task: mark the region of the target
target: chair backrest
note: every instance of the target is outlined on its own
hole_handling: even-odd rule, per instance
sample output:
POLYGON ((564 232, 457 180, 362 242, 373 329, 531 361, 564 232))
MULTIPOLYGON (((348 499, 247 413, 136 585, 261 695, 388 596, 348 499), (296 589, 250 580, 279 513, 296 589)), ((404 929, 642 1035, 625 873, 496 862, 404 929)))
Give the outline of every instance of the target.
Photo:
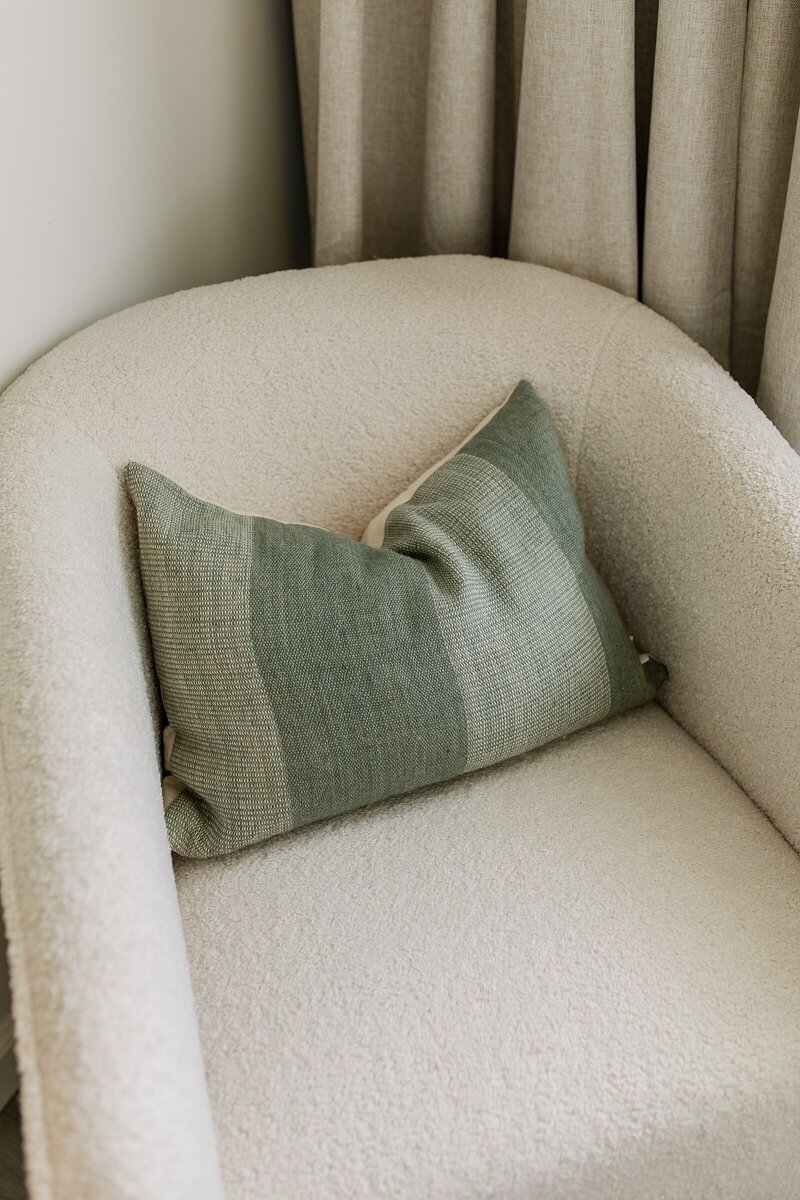
POLYGON ((675 327, 627 297, 582 280, 529 264, 462 256, 439 256, 283 273, 172 295, 114 315, 72 338, 35 365, 7 394, 6 404, 28 406, 84 433, 119 472, 130 458, 152 465, 201 497, 241 511, 318 524, 358 537, 374 513, 462 438, 521 376, 528 377, 554 412, 587 524, 589 544, 639 642, 667 659, 674 675, 663 702, 723 763, 794 839, 800 842, 800 802, 785 800, 787 763, 800 775, 798 753, 788 755, 790 734, 766 716, 773 694, 760 688, 763 719, 756 739, 752 704, 731 705, 741 686, 741 644, 733 656, 718 644, 712 658, 709 637, 725 627, 714 586, 726 587, 731 609, 727 646, 747 610, 748 668, 754 683, 779 665, 778 643, 792 637, 796 592, 782 589, 779 610, 761 603, 760 587, 787 560, 797 562, 799 459, 730 377, 675 327), (737 556, 741 580, 713 579, 730 549, 737 556), (756 483, 777 471, 783 491, 769 485, 766 508, 756 483), (727 677, 730 683, 721 704, 716 688, 727 677))
POLYGON ((31 404, 68 419, 94 441, 117 467, 136 458, 171 476, 187 488, 230 507, 270 513, 279 518, 315 521, 355 535, 381 506, 464 435, 521 375, 529 375, 555 410, 574 466, 585 400, 600 347, 627 301, 613 293, 545 269, 498 260, 459 257, 367 263, 345 268, 289 272, 176 294, 119 313, 74 336, 37 364, 8 392, 8 401, 31 404))

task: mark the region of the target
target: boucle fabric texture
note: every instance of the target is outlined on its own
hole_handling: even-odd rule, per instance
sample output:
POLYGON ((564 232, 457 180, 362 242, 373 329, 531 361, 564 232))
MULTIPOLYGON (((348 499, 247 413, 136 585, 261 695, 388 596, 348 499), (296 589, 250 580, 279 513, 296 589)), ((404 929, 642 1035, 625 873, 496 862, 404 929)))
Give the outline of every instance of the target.
POLYGON ((534 1110, 552 1123, 529 1142, 515 1195, 557 1196, 558 1170, 562 1196, 618 1200, 620 1174, 647 1179, 659 1200, 717 1194, 729 1200, 797 1200, 798 1059, 798 858, 777 831, 800 847, 800 468, 799 459, 751 400, 687 337, 631 300, 583 281, 519 262, 439 257, 274 275, 165 297, 107 319, 69 340, 27 371, 0 403, 0 876, 9 947, 27 1165, 32 1200, 221 1200, 223 1172, 230 1200, 258 1199, 264 1160, 289 1179, 316 1060, 324 1049, 334 1131, 347 1119, 352 1137, 324 1142, 341 1193, 368 1168, 375 1194, 398 1197, 435 1146, 439 1200, 495 1195, 497 1172, 513 1170, 534 1110), (297 832, 236 856, 171 865, 160 790, 160 714, 138 570, 134 512, 120 478, 127 461, 143 461, 218 505, 359 536, 374 514, 455 446, 523 376, 549 401, 583 515, 589 549, 637 642, 671 667, 661 702, 707 754, 655 708, 646 708, 502 767, 446 785, 446 803, 426 794, 297 832), (327 967, 343 951, 363 977, 332 976, 325 1017, 302 1039, 276 1036, 313 979, 312 1002, 324 994, 327 967), (425 1092, 424 1075, 439 1047, 437 1075, 464 1087, 479 1146, 468 1158, 443 1087, 425 1092), (503 811, 489 837, 498 781, 523 776, 515 804, 529 836, 503 811), (477 1087, 494 1062, 526 1072, 506 1092, 498 1069, 482 1109, 477 1087), (381 1102, 358 1081, 396 1066, 403 1077, 381 1102), (362 822, 369 832, 340 863, 322 838, 348 839, 362 822), (415 814, 441 826, 428 862, 415 814), (346 1109, 334 1089, 336 1067, 351 1056, 346 1109), (432 1023, 415 997, 438 1001, 432 1023), (450 805, 462 815, 451 841, 450 805))
POLYGON ((221 860, 178 862, 177 878, 228 1196, 240 1200, 421 1200, 707 1200, 797 1200, 800 1184, 796 1131, 800 1113, 800 860, 718 765, 654 704, 526 756, 424 793, 337 819, 221 860))
POLYGON ((606 588, 585 555, 583 526, 550 412, 527 381, 520 381, 504 404, 467 441, 370 526, 362 543, 317 528, 236 514, 196 499, 170 480, 141 464, 129 463, 125 475, 136 506, 143 580, 157 672, 172 736, 167 786, 174 795, 165 812, 171 847, 184 856, 205 857, 233 851, 287 830, 499 762, 649 700, 665 673, 661 664, 637 656, 606 588))

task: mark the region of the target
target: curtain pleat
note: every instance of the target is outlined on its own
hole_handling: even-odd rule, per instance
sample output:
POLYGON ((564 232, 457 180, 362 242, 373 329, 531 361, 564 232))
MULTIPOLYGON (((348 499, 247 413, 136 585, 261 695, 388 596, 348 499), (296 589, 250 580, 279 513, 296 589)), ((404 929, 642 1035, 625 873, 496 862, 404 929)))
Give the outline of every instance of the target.
POLYGON ((425 243, 424 218, 427 127, 428 65, 431 48, 432 0, 365 0, 363 98, 365 130, 365 151, 362 184, 364 196, 365 234, 362 258, 389 257, 429 252, 425 243))
POLYGON ((800 232, 800 168, 795 137, 800 103, 800 0, 514 0, 293 0, 315 262, 319 264, 398 255, 460 252, 505 255, 573 272, 644 300, 708 349, 754 395, 796 446, 800 447, 800 232))
POLYGON ((655 58, 646 191, 642 291, 643 301, 677 324, 727 367, 729 359, 739 109, 746 24, 746 6, 739 0, 660 0, 655 58))
POLYGON ((601 4, 586 4, 584 0, 528 0, 517 135, 509 256, 586 276, 631 296, 637 292, 634 0, 606 0, 601 4))
POLYGON ((350 0, 344 5, 317 0, 306 5, 296 31, 304 54, 299 66, 303 78, 313 76, 316 86, 304 90, 302 115, 317 264, 322 265, 361 258, 363 245, 362 162, 364 142, 363 135, 361 74, 363 65, 362 40, 364 0, 350 0))
POLYGON ((758 399, 764 410, 794 447, 800 451, 800 124, 794 142, 794 157, 789 184, 771 302, 767 322, 762 371, 758 399))
POLYGON ((497 0, 497 13, 495 55, 495 129, 493 195, 493 230, 492 253, 497 256, 506 256, 508 250, 517 135, 517 130, 527 10, 527 0, 497 0))
POLYGON ((759 382, 759 372, 786 201, 800 98, 800 0, 750 0, 741 102, 731 345, 731 374, 754 396, 759 382))
POLYGON ((491 252, 495 97, 495 50, 496 0, 474 0, 465 6, 461 0, 433 0, 428 70, 423 213, 425 250, 429 253, 468 252, 485 255, 491 252))
POLYGON ((652 103, 652 93, 658 18, 659 0, 636 0, 635 24, 636 128, 637 213, 638 235, 639 285, 637 294, 641 295, 641 271, 643 248, 646 185, 649 150, 649 140, 652 103))

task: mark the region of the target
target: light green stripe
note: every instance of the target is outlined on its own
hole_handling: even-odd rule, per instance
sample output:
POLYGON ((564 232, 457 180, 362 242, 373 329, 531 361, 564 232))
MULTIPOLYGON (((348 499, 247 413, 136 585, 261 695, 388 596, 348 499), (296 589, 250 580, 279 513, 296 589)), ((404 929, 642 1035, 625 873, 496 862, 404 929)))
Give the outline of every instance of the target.
POLYGON ((394 511, 387 522, 386 543, 402 553, 426 554, 435 546, 434 582, 440 628, 461 687, 468 728, 468 770, 516 755, 596 720, 608 710, 608 679, 602 644, 572 568, 537 511, 502 470, 464 450, 458 454, 418 490, 411 502, 394 511))
POLYGON ((136 488, 142 531, 140 545, 150 626, 159 630, 154 649, 164 704, 176 734, 170 771, 188 786, 167 810, 166 819, 172 846, 179 853, 196 856, 222 852, 281 832, 291 827, 283 757, 271 703, 252 653, 247 652, 253 519, 198 501, 169 480, 140 465, 131 485, 136 488), (211 806, 202 797, 217 801, 211 806))

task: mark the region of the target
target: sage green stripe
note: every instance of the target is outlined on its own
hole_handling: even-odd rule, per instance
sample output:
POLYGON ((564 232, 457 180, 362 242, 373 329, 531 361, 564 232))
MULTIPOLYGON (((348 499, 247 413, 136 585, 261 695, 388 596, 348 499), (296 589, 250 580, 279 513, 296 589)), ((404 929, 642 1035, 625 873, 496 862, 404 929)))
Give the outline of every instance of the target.
POLYGON ((549 527, 552 536, 578 575, 581 569, 584 553, 584 537, 581 517, 574 498, 559 439, 549 411, 529 382, 523 380, 516 387, 506 403, 489 424, 472 438, 461 452, 482 458, 504 472, 528 500, 549 527))
POLYGON ((617 610, 604 584, 592 564, 586 559, 579 580, 580 587, 592 614, 604 651, 609 682, 609 704, 607 716, 622 712, 649 699, 654 695, 655 685, 650 673, 645 671, 633 644, 630 640, 617 610))
POLYGON ((526 496, 547 525, 553 537, 572 567, 587 605, 592 614, 604 652, 609 683, 609 704, 604 716, 623 711, 650 698, 654 692, 653 679, 643 669, 611 597, 593 566, 586 557, 584 532, 580 512, 574 498, 558 436, 549 410, 528 381, 523 380, 517 385, 508 401, 489 425, 475 435, 462 452, 483 458, 501 468, 526 496))
MULTIPOLYGON (((222 852, 220 847, 227 846, 229 839, 226 835, 225 818, 229 806, 207 800, 187 785, 165 811, 165 819, 170 845, 174 852, 187 857, 212 857, 222 852)), ((230 849, 237 849, 241 843, 239 836, 230 849)))
POLYGON ((254 556, 250 590, 251 626, 255 659, 272 702, 283 750, 293 823, 299 825, 458 775, 466 766, 466 721, 458 683, 444 648, 432 599, 426 564, 315 529, 260 519, 254 521, 254 556))

